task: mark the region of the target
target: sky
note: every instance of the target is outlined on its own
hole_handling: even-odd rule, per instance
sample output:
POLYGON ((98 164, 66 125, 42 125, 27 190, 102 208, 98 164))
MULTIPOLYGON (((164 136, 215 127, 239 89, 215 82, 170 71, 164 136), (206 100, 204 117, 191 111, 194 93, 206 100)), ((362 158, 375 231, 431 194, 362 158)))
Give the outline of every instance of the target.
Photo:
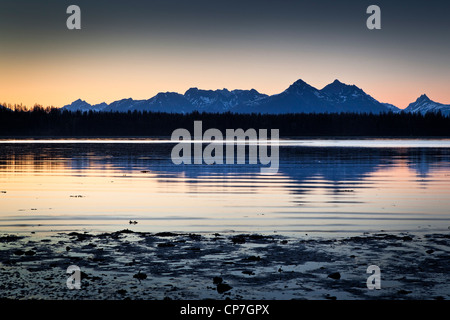
POLYGON ((147 99, 159 92, 183 92, 192 87, 207 89, 255 89, 264 94, 278 94, 300 78, 319 89, 337 79, 348 84, 355 84, 376 99, 404 108, 423 94, 440 103, 450 104, 450 0, 413 1, 317 0, 149 0, 145 1, 93 0, 1 0, 0 8, 0 102, 61 107, 79 98, 93 104, 104 102, 110 103, 123 98, 147 99), (377 4, 381 9, 381 30, 369 30, 366 26, 367 6, 377 4), (67 30, 67 6, 77 4, 81 10, 81 30, 67 30))

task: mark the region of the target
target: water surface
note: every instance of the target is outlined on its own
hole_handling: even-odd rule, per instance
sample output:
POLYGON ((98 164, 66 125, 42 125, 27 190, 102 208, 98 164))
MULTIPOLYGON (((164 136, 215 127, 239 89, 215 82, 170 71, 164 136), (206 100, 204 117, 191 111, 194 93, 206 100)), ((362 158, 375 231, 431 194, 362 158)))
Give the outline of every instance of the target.
POLYGON ((126 228, 138 231, 223 232, 230 231, 256 233, 322 233, 326 234, 389 231, 447 231, 450 224, 450 140, 367 139, 353 140, 280 140, 280 167, 277 174, 260 174, 260 165, 172 165, 170 154, 173 143, 159 139, 30 140, 0 140, 0 232, 40 232, 54 230, 103 230, 114 231, 126 228), (130 226, 129 220, 138 222, 130 226))

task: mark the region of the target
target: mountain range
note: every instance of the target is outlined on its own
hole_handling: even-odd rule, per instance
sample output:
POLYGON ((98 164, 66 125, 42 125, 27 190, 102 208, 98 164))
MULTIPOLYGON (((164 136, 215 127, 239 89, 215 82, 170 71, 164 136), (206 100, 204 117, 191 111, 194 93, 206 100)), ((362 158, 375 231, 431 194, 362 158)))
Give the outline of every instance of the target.
MULTIPOLYGON (((349 85, 336 80, 319 90, 311 86, 302 80, 297 80, 284 91, 274 95, 268 95, 260 93, 254 89, 248 90, 203 90, 196 88, 191 88, 183 94, 172 92, 159 93, 148 100, 134 100, 130 98, 116 101, 109 104, 104 103, 93 105, 79 99, 68 105, 64 106, 61 110, 76 111, 117 112, 140 111, 178 113, 189 113, 194 111, 218 113, 230 112, 239 113, 284 114, 287 113, 338 113, 343 112, 366 113, 374 113, 401 112, 402 110, 391 104, 379 102, 361 89, 354 85, 349 85)), ((415 102, 410 104, 404 111, 414 113, 441 112, 446 115, 450 115, 450 105, 440 104, 429 99, 426 95, 422 95, 415 102)))

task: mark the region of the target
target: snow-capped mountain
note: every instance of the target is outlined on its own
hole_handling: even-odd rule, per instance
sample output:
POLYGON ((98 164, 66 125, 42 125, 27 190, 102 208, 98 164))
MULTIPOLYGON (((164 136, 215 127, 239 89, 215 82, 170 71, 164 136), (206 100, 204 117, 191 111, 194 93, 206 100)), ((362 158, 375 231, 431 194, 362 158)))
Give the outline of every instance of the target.
POLYGON ((302 80, 298 80, 281 93, 263 98, 256 101, 252 101, 234 108, 233 112, 244 113, 265 113, 276 114, 280 113, 319 112, 324 112, 331 111, 325 101, 323 100, 324 96, 319 91, 302 80))
POLYGON ((193 109, 202 112, 202 111, 211 112, 226 112, 241 104, 246 104, 253 101, 257 101, 267 96, 268 95, 261 94, 255 90, 236 90, 230 91, 226 89, 218 90, 200 90, 197 88, 192 88, 187 90, 184 96, 191 104, 193 109))
POLYGON ((193 111, 206 112, 226 112, 232 110, 235 106, 247 103, 251 101, 257 101, 267 96, 258 92, 254 89, 248 90, 236 90, 230 91, 226 89, 218 90, 200 90, 197 88, 191 88, 183 95, 178 93, 172 92, 159 93, 155 96, 147 100, 134 100, 130 98, 116 101, 108 105, 105 102, 99 105, 93 106, 82 100, 76 100, 71 104, 63 107, 62 110, 87 112, 97 107, 94 111, 113 112, 143 111, 156 112, 183 113, 188 113, 193 111))
POLYGON ((60 109, 73 112, 78 111, 84 112, 93 111, 99 112, 100 111, 104 111, 108 106, 105 102, 96 105, 92 105, 83 100, 79 99, 69 104, 71 105, 66 105, 60 109))
POLYGON ((326 98, 325 98, 334 108, 336 112, 354 112, 359 113, 363 112, 370 113, 377 113, 388 112, 389 110, 385 105, 379 102, 369 95, 367 94, 361 89, 354 85, 349 85, 342 83, 338 80, 335 80, 334 82, 326 86, 320 91, 326 98))
POLYGON ((150 99, 134 104, 131 109, 133 111, 148 111, 157 112, 180 113, 187 113, 192 111, 191 105, 187 99, 182 95, 178 93, 170 92, 166 92, 164 93, 159 93, 155 96, 150 99))
MULTIPOLYGON (((401 110, 393 105, 386 103, 381 103, 354 85, 348 85, 336 80, 319 90, 300 79, 296 81, 281 93, 269 96, 261 93, 253 89, 249 90, 203 90, 196 88, 191 88, 183 94, 172 92, 162 92, 147 100, 134 100, 130 98, 116 101, 109 104, 104 103, 92 106, 88 103, 80 99, 76 100, 72 104, 64 106, 61 110, 76 111, 121 112, 138 111, 181 113, 188 113, 194 111, 220 113, 226 112, 245 113, 279 114, 292 113, 337 113, 344 112, 367 113, 400 112, 401 110)), ((443 105, 430 100, 426 95, 422 95, 417 101, 409 105, 403 112, 436 112, 440 110, 443 114, 450 115, 450 105, 443 105)))
POLYGON ((126 98, 128 99, 123 99, 116 101, 113 102, 106 107, 103 111, 107 112, 111 111, 116 112, 127 112, 137 103, 143 102, 140 100, 134 100, 131 98, 126 98))
POLYGON ((336 113, 345 112, 368 113, 374 113, 389 112, 388 108, 354 85, 348 85, 336 80, 332 83, 319 90, 311 86, 302 80, 298 80, 282 93, 267 97, 258 101, 239 106, 234 111, 242 113, 255 112, 276 114, 279 113, 336 113))
POLYGON ((408 105, 408 107, 404 109, 405 112, 425 114, 429 112, 434 113, 440 112, 445 115, 450 115, 450 105, 441 104, 433 101, 429 99, 427 95, 423 94, 414 102, 408 105))

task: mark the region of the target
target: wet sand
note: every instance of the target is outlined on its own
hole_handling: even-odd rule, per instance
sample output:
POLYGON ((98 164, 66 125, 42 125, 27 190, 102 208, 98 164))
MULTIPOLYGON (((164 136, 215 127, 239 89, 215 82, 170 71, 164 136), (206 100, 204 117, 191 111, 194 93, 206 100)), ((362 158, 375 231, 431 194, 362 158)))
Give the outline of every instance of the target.
POLYGON ((76 232, 39 235, 0 234, 0 299, 111 300, 133 299, 158 300, 164 299, 185 300, 210 299, 218 300, 229 299, 242 300, 265 299, 269 300, 312 299, 362 300, 371 299, 450 299, 450 232, 437 234, 389 233, 375 233, 333 238, 322 238, 305 235, 293 238, 279 235, 244 234, 195 234, 134 232, 127 229, 110 233, 76 232), (68 290, 66 283, 69 276, 66 271, 70 265, 77 265, 82 270, 81 290, 68 290), (381 271, 381 290, 368 290, 366 283, 370 274, 366 273, 368 265, 378 265, 381 271))

